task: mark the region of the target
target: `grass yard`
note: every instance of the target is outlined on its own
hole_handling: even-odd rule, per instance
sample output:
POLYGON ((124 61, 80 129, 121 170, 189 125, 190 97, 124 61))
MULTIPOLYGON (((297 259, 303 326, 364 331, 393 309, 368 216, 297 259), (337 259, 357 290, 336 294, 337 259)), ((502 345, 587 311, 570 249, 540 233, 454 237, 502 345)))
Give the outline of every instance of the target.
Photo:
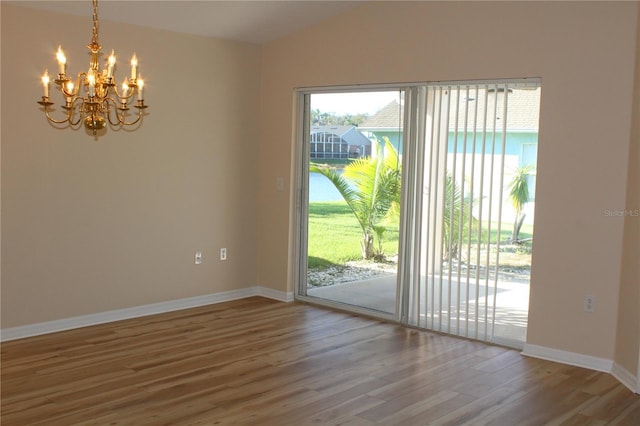
MULTIPOLYGON (((309 204, 308 255, 308 269, 321 269, 334 264, 343 264, 348 261, 361 259, 360 243, 362 238, 362 231, 355 217, 345 202, 340 201, 336 202, 314 202, 309 204)), ((384 237, 383 248, 385 255, 390 256, 397 254, 399 237, 398 226, 398 220, 389 223, 384 237)))
MULTIPOLYGON (((309 204, 308 255, 308 269, 323 269, 332 265, 342 265, 349 261, 361 260, 360 244, 362 236, 362 232, 353 214, 345 202, 339 201, 335 202, 314 202, 309 204)), ((398 251, 399 233, 398 229, 399 220, 387 222, 387 230, 384 237, 383 246, 384 254, 388 257, 396 255, 398 251)), ((522 257, 522 262, 530 263, 531 241, 517 247, 511 246, 502 248, 500 252, 516 250, 518 258, 522 257)), ((512 224, 508 223, 503 223, 501 231, 501 241, 505 241, 511 237, 512 224)), ((523 225, 520 235, 521 239, 531 238, 533 234, 533 225, 523 225)), ((497 223, 492 223, 491 242, 495 244, 497 235, 497 223)), ((478 240, 478 233, 476 229, 472 234, 471 243, 475 246, 478 240)), ((482 238, 486 245, 487 230, 484 222, 482 238)), ((512 263, 509 258, 514 256, 505 255, 500 263, 512 263)))
MULTIPOLYGON (((511 238, 513 228, 513 224, 510 222, 503 222, 500 231, 500 241, 503 243, 511 238)), ((519 240, 531 239, 533 235, 533 225, 524 224, 521 229, 519 235, 519 240)), ((490 244, 497 244, 498 222, 491 222, 491 233, 490 244)), ((486 243, 488 228, 488 223, 483 221, 483 228, 481 233, 481 237, 484 244, 486 243)), ((475 227, 471 235, 471 244, 477 244, 478 240, 478 229, 475 227)), ((466 234, 463 243, 467 243, 467 238, 466 234)))

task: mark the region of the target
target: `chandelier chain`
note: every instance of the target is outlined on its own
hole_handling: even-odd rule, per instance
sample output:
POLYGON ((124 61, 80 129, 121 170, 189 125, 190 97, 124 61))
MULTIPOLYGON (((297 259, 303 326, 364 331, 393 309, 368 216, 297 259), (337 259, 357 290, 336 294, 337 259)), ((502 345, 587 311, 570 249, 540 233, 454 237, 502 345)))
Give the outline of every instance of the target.
POLYGON ((96 45, 97 44, 98 44, 98 8, 97 0, 93 0, 93 18, 92 39, 92 44, 96 45))

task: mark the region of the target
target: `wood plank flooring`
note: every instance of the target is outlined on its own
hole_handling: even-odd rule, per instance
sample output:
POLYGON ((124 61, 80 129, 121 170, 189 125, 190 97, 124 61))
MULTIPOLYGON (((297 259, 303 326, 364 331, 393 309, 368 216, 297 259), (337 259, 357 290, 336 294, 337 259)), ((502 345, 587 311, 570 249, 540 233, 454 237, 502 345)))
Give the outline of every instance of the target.
POLYGON ((207 425, 238 424, 275 425, 543 425, 640 425, 640 398, 607 374, 521 356, 517 351, 406 328, 359 316, 298 303, 282 303, 258 297, 3 343, 1 347, 1 425, 207 425))

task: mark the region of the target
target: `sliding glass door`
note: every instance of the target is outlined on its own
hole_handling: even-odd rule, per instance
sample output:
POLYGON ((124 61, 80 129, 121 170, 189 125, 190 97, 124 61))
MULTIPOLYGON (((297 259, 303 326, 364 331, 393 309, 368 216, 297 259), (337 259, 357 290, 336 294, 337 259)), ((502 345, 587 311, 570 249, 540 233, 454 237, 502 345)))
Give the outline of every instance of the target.
POLYGON ((533 239, 533 219, 540 88, 538 81, 505 80, 497 81, 413 85, 392 90, 376 90, 372 92, 386 100, 366 111, 341 109, 366 92, 343 94, 303 93, 302 171, 301 258, 299 297, 344 304, 384 314, 404 324, 518 347, 525 341, 528 311, 529 277, 533 239))

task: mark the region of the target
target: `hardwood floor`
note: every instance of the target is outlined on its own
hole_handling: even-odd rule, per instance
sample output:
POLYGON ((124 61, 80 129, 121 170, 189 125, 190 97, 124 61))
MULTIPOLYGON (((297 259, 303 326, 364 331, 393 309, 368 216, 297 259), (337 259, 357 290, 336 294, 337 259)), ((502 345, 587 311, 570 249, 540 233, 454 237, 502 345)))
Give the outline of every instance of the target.
POLYGON ((212 425, 216 424, 309 425, 460 425, 598 425, 603 424, 640 425, 640 398, 607 374, 521 356, 517 351, 410 329, 345 313, 297 303, 282 303, 258 297, 3 343, 1 347, 1 421, 3 426, 22 425, 131 424, 212 425))

